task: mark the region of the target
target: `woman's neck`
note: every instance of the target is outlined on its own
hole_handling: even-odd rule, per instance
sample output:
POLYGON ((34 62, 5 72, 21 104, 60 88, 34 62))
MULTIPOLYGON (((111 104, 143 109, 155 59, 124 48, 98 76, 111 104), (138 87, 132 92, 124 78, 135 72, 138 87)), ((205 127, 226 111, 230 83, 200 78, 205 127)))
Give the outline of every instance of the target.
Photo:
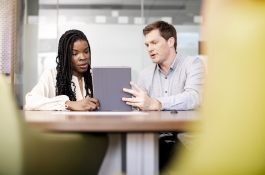
POLYGON ((78 81, 81 81, 83 76, 83 74, 78 74, 73 72, 73 76, 77 77, 78 81))

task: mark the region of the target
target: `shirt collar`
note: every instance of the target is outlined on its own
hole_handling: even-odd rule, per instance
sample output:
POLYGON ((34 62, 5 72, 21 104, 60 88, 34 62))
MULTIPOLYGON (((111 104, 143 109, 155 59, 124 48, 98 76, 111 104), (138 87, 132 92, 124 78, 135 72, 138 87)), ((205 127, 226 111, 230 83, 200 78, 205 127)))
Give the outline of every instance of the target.
POLYGON ((177 54, 171 66, 170 65, 170 69, 174 70, 176 68, 179 61, 179 59, 180 55, 178 54, 177 54))
MULTIPOLYGON (((180 56, 181 55, 177 54, 171 66, 170 67, 171 70, 174 70, 176 68, 180 58, 180 56)), ((160 72, 162 72, 162 71, 157 63, 157 67, 160 72)))

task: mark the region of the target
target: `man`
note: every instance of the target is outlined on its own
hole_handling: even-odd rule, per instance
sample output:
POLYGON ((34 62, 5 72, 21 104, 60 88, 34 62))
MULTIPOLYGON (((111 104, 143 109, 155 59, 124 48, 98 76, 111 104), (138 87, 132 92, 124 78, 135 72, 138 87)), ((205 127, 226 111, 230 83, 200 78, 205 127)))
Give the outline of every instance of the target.
MULTIPOLYGON (((148 25, 142 30, 145 37, 145 44, 151 59, 154 64, 146 68, 141 72, 138 83, 137 85, 132 82, 130 83, 136 90, 128 89, 122 89, 126 92, 132 94, 133 98, 123 98, 122 100, 126 102, 126 104, 138 107, 141 110, 189 110, 197 108, 200 104, 202 99, 202 89, 204 73, 205 69, 202 61, 200 58, 188 56, 183 56, 177 53, 176 48, 177 44, 175 27, 163 21, 158 21, 148 25)), ((162 169, 170 157, 172 148, 175 141, 175 133, 160 133, 160 169, 162 169)))

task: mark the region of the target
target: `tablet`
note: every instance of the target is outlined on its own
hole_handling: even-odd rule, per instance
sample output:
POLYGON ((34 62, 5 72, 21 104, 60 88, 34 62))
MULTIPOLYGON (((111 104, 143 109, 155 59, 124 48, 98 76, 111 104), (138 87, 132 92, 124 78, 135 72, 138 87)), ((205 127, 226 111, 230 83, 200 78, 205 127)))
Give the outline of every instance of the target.
POLYGON ((94 98, 98 99, 100 104, 99 111, 132 111, 132 106, 128 105, 123 101, 122 102, 122 97, 131 98, 131 94, 126 93, 121 89, 126 88, 131 89, 130 80, 131 82, 131 67, 124 66, 114 67, 109 66, 107 67, 93 67, 92 70, 92 78, 93 88, 94 98))

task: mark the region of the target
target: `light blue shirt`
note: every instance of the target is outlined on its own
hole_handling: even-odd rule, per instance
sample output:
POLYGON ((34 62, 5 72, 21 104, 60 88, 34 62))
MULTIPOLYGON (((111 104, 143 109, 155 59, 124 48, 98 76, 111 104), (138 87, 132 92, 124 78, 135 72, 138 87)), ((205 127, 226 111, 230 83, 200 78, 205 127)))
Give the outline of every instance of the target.
POLYGON ((204 81, 205 67, 203 62, 200 57, 183 56, 178 53, 170 68, 167 74, 164 74, 158 65, 159 64, 154 64, 146 68, 141 72, 139 77, 138 84, 151 98, 155 98, 161 102, 162 106, 161 110, 189 110, 197 108, 200 104, 202 100, 202 88, 204 81))

